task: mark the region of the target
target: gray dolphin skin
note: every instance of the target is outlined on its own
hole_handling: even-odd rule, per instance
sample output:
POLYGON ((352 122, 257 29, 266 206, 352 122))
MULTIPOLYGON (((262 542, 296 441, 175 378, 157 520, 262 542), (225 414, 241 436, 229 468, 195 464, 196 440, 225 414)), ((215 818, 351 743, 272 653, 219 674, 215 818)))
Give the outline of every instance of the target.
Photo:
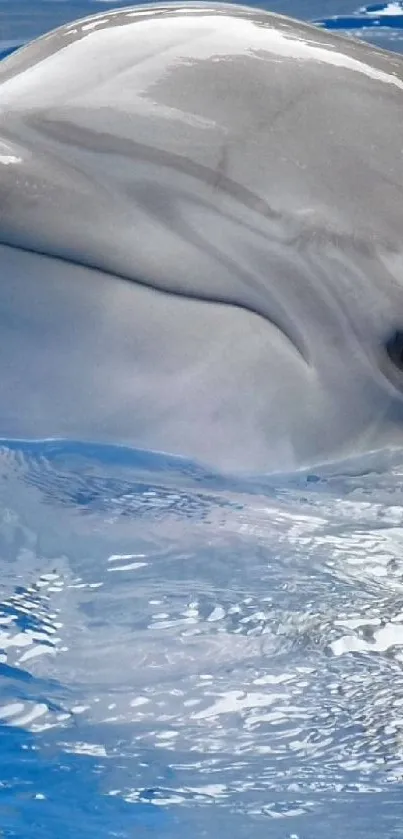
POLYGON ((251 473, 295 469, 403 444, 403 58, 264 11, 234 5, 189 3, 141 6, 106 12, 60 28, 11 55, 0 66, 0 436, 104 441, 184 455, 219 469, 251 473))

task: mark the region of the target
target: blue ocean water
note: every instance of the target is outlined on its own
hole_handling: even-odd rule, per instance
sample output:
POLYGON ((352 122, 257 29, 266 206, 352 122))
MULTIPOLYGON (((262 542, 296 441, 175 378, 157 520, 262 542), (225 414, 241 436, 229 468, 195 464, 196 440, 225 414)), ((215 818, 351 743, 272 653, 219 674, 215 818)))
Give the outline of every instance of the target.
MULTIPOLYGON (((403 549, 402 455, 347 464, 333 472, 238 482, 206 471, 186 461, 118 448, 56 443, 25 443, 0 440, 0 836, 21 839, 148 839, 202 839, 251 839, 394 839, 403 835, 403 549)), ((401 49, 401 17, 398 4, 356 9, 340 0, 276 1, 270 8, 350 31, 393 48, 401 49)), ((4 52, 60 23, 113 4, 78 0, 0 0, 0 48, 4 52)))
MULTIPOLYGON (((252 5, 298 18, 316 22, 330 29, 338 29, 347 34, 353 34, 385 48, 401 52, 403 48, 403 0, 392 0, 360 6, 355 6, 356 0, 271 0, 256 0, 252 5)), ((17 46, 66 22, 110 8, 116 8, 130 5, 129 0, 41 0, 0 0, 0 56, 5 55, 17 46)))

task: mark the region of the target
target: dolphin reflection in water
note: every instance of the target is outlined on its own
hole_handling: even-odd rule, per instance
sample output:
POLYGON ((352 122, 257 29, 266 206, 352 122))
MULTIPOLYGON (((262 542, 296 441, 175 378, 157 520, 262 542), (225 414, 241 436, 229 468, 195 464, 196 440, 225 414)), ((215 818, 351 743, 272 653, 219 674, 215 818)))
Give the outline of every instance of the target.
POLYGON ((180 3, 137 7, 99 14, 58 29, 11 55, 0 66, 0 435, 27 438, 50 437, 110 442, 180 454, 220 469, 251 472, 294 469, 403 444, 403 58, 261 10, 223 4, 180 3))

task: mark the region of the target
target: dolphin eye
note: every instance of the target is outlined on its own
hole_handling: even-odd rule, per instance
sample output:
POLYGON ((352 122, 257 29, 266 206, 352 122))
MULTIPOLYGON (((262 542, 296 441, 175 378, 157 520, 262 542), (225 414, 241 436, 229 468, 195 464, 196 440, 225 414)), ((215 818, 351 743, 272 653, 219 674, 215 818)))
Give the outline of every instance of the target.
POLYGON ((385 347, 390 360, 398 370, 403 372, 403 331, 399 330, 396 330, 386 343, 385 347))

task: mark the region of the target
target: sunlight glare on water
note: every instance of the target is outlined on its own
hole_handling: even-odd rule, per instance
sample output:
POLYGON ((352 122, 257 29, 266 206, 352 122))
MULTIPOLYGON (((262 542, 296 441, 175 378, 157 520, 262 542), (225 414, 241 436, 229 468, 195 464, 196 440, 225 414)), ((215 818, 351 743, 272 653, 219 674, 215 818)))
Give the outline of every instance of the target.
POLYGON ((1 448, 0 542, 2 578, 0 613, 1 731, 0 776, 9 778, 0 797, 0 820, 12 836, 55 836, 52 815, 76 826, 61 836, 77 835, 77 819, 85 814, 84 836, 139 836, 220 835, 318 839, 329 832, 342 839, 349 824, 352 836, 399 836, 403 768, 403 510, 401 501, 402 457, 358 464, 339 477, 306 475, 243 484, 206 473, 184 461, 118 449, 44 443, 28 444, 5 442, 1 448), (22 831, 21 812, 30 814, 22 831))

